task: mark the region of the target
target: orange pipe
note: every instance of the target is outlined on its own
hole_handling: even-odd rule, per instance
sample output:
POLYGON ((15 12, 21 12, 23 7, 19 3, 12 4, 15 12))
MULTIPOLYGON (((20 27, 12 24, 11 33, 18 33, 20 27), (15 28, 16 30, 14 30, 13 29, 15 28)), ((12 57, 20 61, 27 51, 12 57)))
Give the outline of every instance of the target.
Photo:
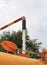
POLYGON ((28 58, 15 55, 5 53, 1 52, 0 53, 0 65, 44 65, 44 64, 35 59, 32 59, 28 58))
POLYGON ((12 25, 13 24, 17 23, 18 21, 23 20, 26 18, 24 16, 20 18, 4 26, 0 28, 0 30, 4 29, 12 25))

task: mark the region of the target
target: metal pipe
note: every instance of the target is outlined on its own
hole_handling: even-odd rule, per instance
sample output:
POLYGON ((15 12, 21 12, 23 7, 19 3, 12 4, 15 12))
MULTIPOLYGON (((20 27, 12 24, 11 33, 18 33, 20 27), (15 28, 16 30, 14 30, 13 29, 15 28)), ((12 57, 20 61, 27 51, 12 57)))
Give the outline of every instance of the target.
MULTIPOLYGON (((0 28, 0 30, 2 30, 18 22, 21 20, 22 20, 22 41, 23 39, 22 46, 22 50, 26 50, 26 21, 24 16, 22 16, 22 17, 6 25, 0 28)), ((26 54, 24 53, 26 52, 22 51, 23 54, 26 54)))
POLYGON ((22 18, 22 17, 18 19, 4 26, 0 28, 0 30, 2 30, 18 22, 23 19, 22 18))
MULTIPOLYGON (((26 21, 24 16, 22 19, 22 50, 26 50, 26 21)), ((23 51, 21 52, 24 54, 27 52, 23 51)))

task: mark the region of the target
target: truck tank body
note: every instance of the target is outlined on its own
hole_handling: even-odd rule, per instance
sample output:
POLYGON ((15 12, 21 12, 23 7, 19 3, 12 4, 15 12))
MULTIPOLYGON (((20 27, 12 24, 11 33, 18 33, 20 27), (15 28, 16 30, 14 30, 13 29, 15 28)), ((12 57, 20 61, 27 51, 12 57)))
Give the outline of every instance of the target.
POLYGON ((24 57, 19 56, 6 53, 0 52, 0 65, 44 65, 44 64, 35 59, 32 59, 24 57))

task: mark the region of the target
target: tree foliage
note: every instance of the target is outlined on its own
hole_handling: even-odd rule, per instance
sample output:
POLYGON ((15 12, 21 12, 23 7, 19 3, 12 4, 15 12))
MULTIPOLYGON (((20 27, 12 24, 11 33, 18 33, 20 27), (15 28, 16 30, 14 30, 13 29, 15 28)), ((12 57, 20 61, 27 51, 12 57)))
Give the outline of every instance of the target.
MULTIPOLYGON (((22 32, 21 31, 15 32, 17 31, 12 31, 12 33, 8 32, 10 31, 6 32, 7 31, 3 32, 4 33, 0 35, 0 42, 4 41, 5 40, 11 41, 15 43, 16 45, 17 43, 18 48, 22 48, 22 32)), ((28 34, 27 32, 26 39, 26 49, 29 50, 36 52, 39 52, 40 45, 43 43, 40 42, 36 42, 37 40, 36 39, 32 40, 31 41, 28 35, 28 34)), ((1 51, 3 50, 2 47, 0 47, 1 51)))

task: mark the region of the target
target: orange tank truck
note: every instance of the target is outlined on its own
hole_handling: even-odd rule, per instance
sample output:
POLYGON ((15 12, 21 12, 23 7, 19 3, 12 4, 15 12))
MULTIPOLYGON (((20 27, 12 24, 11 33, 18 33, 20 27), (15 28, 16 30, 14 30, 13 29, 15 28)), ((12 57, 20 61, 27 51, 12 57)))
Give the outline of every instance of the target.
POLYGON ((44 65, 44 64, 35 59, 32 59, 24 57, 19 56, 6 53, 0 52, 0 65, 44 65))
POLYGON ((16 44, 10 41, 4 41, 0 43, 0 44, 2 47, 3 48, 8 52, 13 52, 11 53, 16 54, 16 51, 18 48, 16 44))
MULTIPOLYGON (((25 57, 19 56, 15 54, 16 55, 7 53, 0 52, 0 65, 46 65, 42 62, 40 62, 40 60, 33 59, 25 57)), ((0 30, 2 30, 18 22, 22 20, 22 31, 23 29, 22 39, 23 41, 22 50, 26 50, 25 46, 26 38, 26 21, 24 16, 20 18, 4 26, 0 28, 0 30)), ((7 52, 9 50, 10 51, 14 53, 16 52, 14 51, 18 48, 17 47, 16 45, 13 45, 13 42, 11 45, 11 41, 9 45, 8 44, 8 40, 7 43, 5 42, 6 43, 2 42, 1 45, 6 51, 7 48, 7 52), (14 46, 14 47, 13 48, 13 46, 14 46)), ((24 51, 23 54, 25 53, 24 51)))
MULTIPOLYGON (((5 41, 1 42, 0 44, 4 50, 6 50, 6 53, 12 52, 11 53, 15 54, 20 56, 28 57, 29 56, 29 54, 22 54, 22 49, 18 48, 16 44, 10 41, 5 40, 5 41), (21 53, 19 53, 19 51, 21 51, 21 53), (18 52, 18 53, 17 52, 18 52)), ((23 50, 24 52, 25 50, 23 50)))
POLYGON ((18 49, 17 45, 10 41, 3 41, 3 42, 1 42, 1 45, 5 50, 7 50, 8 52, 10 51, 13 52, 15 54, 3 53, 3 52, 0 52, 0 65, 19 65, 20 64, 20 65, 44 65, 45 64, 42 59, 37 60, 37 59, 30 59, 30 58, 26 58, 29 57, 26 54, 24 55, 24 54, 18 54, 18 55, 16 55, 16 49, 18 49), (15 53, 14 52, 15 52, 15 53), (24 56, 24 57, 23 57, 24 56), (27 57, 26 57, 27 56, 27 57))

